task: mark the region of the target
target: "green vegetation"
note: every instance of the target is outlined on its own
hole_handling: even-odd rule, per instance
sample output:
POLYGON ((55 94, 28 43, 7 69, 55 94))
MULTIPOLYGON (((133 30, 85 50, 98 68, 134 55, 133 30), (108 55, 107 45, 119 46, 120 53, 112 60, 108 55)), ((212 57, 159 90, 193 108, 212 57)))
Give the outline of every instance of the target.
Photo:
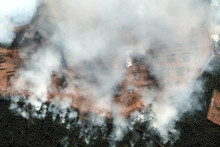
MULTIPOLYGON (((21 117, 15 114, 8 109, 10 102, 6 100, 0 100, 0 146, 25 147, 37 146, 46 147, 60 147, 67 146, 71 147, 77 146, 81 147, 86 146, 112 146, 111 143, 112 139, 109 137, 112 131, 112 119, 106 120, 106 129, 104 133, 102 131, 99 126, 94 126, 93 129, 96 130, 96 133, 92 135, 91 139, 90 144, 86 144, 85 135, 80 137, 80 127, 76 124, 76 120, 72 120, 72 125, 70 129, 66 129, 66 124, 60 123, 60 119, 59 115, 53 122, 52 118, 52 114, 48 112, 46 117, 43 119, 38 119, 30 117, 28 120, 21 117), (65 144, 66 141, 69 144, 65 144), (104 137, 106 133, 106 137, 104 137)), ((208 109, 211 99, 212 93, 214 89, 220 90, 220 65, 215 62, 211 62, 214 72, 205 72, 200 78, 200 80, 204 81, 203 94, 195 92, 193 98, 197 98, 201 106, 201 110, 187 113, 182 117, 180 121, 176 123, 176 128, 180 130, 180 136, 178 140, 173 144, 169 142, 164 146, 173 146, 180 147, 184 146, 207 147, 209 146, 214 147, 218 147, 220 144, 220 126, 216 125, 212 123, 206 119, 208 109)), ((160 146, 152 140, 159 140, 160 139, 156 132, 148 129, 148 122, 142 122, 134 125, 135 130, 129 130, 122 141, 117 141, 115 146, 122 147, 129 147, 131 146, 130 142, 132 141, 134 146, 160 146), (154 139, 151 139, 152 136, 154 139), (147 136, 150 135, 151 137, 147 136)), ((87 125, 84 126, 86 129, 87 125)))
POLYGON ((198 79, 204 81, 203 93, 202 94, 198 93, 195 93, 195 97, 192 98, 197 98, 202 106, 201 110, 191 113, 186 113, 177 124, 177 128, 179 128, 181 133, 180 136, 179 140, 175 142, 176 143, 172 146, 193 146, 198 147, 196 146, 202 147, 200 146, 206 147, 210 146, 214 147, 218 147, 220 144, 220 126, 216 125, 211 122, 207 120, 207 114, 212 95, 214 89, 220 90, 220 66, 218 62, 213 61, 209 64, 212 66, 212 72, 206 72, 198 79))
POLYGON ((216 107, 216 109, 220 111, 220 107, 216 107))

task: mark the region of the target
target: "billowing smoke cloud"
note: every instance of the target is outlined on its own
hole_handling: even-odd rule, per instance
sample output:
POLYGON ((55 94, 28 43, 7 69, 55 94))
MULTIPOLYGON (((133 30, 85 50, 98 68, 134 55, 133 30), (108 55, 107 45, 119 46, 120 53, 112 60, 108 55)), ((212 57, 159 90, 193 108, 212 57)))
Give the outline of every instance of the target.
MULTIPOLYGON (((43 40, 40 45, 33 45, 29 48, 33 51, 22 52, 28 56, 24 61, 25 68, 18 71, 18 77, 13 86, 19 90, 29 90, 30 94, 29 101, 40 110, 41 103, 49 100, 58 105, 62 103, 62 107, 66 107, 75 106, 68 94, 89 99, 97 111, 106 110, 111 112, 114 118, 115 130, 115 135, 119 138, 123 137, 123 132, 130 124, 120 113, 123 107, 115 103, 112 92, 114 87, 123 81, 126 70, 126 61, 131 61, 130 55, 138 54, 146 58, 145 63, 150 66, 150 70, 159 82, 160 88, 150 89, 143 90, 142 95, 147 107, 151 105, 150 115, 141 119, 150 120, 153 127, 155 128, 166 138, 169 131, 173 131, 175 122, 180 118, 183 113, 189 110, 199 108, 197 101, 191 97, 191 93, 195 90, 201 89, 201 83, 192 85, 193 79, 203 64, 204 56, 210 52, 205 52, 201 49, 208 44, 208 36, 209 26, 213 26, 212 20, 210 16, 210 3, 205 1, 193 0, 178 1, 174 0, 97 0, 90 1, 86 0, 82 1, 78 0, 43 0, 34 17, 25 35, 29 35, 34 32, 38 32, 43 40), (159 44, 163 44, 169 48, 181 48, 189 50, 191 56, 190 60, 187 64, 177 63, 181 65, 179 75, 182 75, 181 70, 182 66, 187 67, 184 76, 180 78, 180 81, 173 77, 172 70, 177 65, 173 64, 168 68, 164 68, 164 58, 176 52, 168 50, 163 51, 159 44), (65 85, 59 88, 53 87, 51 77, 55 74, 60 78, 65 77, 65 85), (62 93, 67 99, 56 98, 52 100, 48 98, 48 93, 62 93), (201 44, 195 45, 195 49, 188 47, 192 40, 201 44), (164 69, 169 69, 171 73, 169 77, 164 69)), ((4 32, 8 26, 7 23, 12 28, 27 24, 31 19, 35 11, 39 1, 30 0, 23 3, 19 2, 11 2, 17 7, 5 6, 0 16, 1 20, 6 23, 0 24, 0 30, 4 33, 0 35, 0 42, 5 43, 10 43, 14 37, 14 33, 11 31, 4 32), (19 10, 19 14, 14 10, 19 10)), ((102 118, 94 119, 95 116, 91 116, 91 120, 96 120, 97 124, 104 122, 102 118)), ((90 105, 85 102, 83 110, 87 111, 90 105)), ((183 58, 181 53, 177 58, 183 58)))
POLYGON ((8 1, 3 0, 2 2, 1 0, 0 11, 0 22, 1 20, 0 29, 1 34, 0 37, 0 42, 3 44, 10 44, 13 40, 15 37, 15 35, 14 30, 18 27, 28 24, 31 20, 36 11, 37 5, 38 7, 39 0, 21 0, 17 1, 13 0, 6 0, 8 1))

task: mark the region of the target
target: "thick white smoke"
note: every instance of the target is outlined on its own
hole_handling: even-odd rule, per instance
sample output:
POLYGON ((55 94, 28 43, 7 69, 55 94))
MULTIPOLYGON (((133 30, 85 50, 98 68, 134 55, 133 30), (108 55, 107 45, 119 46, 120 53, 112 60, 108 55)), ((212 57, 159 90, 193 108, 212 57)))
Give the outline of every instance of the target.
POLYGON ((15 32, 14 32, 16 28, 27 24, 30 23, 31 20, 36 11, 39 1, 40 0, 2 0, 0 6, 0 34, 1 32, 0 39, 0 43, 5 44, 10 44, 13 40, 15 37, 15 32))
MULTIPOLYGON (((183 1, 171 0, 88 0, 81 1, 77 0, 42 0, 39 9, 35 15, 36 22, 33 22, 27 32, 32 32, 38 30, 42 36, 46 41, 40 47, 36 47, 30 57, 25 60, 25 68, 18 71, 18 78, 14 85, 18 90, 24 90, 28 89, 31 93, 29 101, 39 108, 39 101, 44 102, 48 100, 48 92, 55 92, 59 91, 63 94, 70 94, 77 95, 78 90, 82 91, 80 94, 90 99, 94 104, 96 109, 105 109, 109 110, 113 113, 115 128, 115 135, 119 138, 123 135, 123 131, 130 124, 120 114, 122 108, 114 102, 112 94, 112 89, 123 80, 126 69, 125 63, 128 58, 128 53, 135 54, 139 54, 147 58, 146 64, 151 64, 151 72, 159 81, 162 86, 161 90, 155 89, 142 91, 143 99, 147 105, 152 104, 150 117, 142 118, 150 120, 154 128, 158 129, 161 134, 166 137, 169 131, 174 129, 175 123, 181 116, 185 112, 199 107, 196 101, 190 97, 193 90, 201 88, 201 83, 191 88, 193 76, 189 72, 198 70, 202 65, 200 57, 204 55, 199 49, 194 51, 187 68, 188 76, 184 76, 183 84, 178 84, 175 80, 170 82, 166 78, 165 74, 160 70, 163 68, 160 61, 164 58, 161 54, 167 54, 157 49, 154 43, 158 44, 162 43, 167 45, 180 43, 190 42, 192 38, 199 42, 203 41, 207 33, 201 29, 209 30, 208 26, 214 26, 209 18, 210 8, 210 3, 197 0, 187 0, 183 1), (51 86, 51 76, 55 73, 60 77, 64 74, 67 82, 65 88, 59 89, 54 89, 51 86), (156 55, 156 57, 149 53, 152 48, 156 55)), ((21 26, 29 23, 38 6, 39 1, 35 0, 24 1, 22 2, 3 2, 5 8, 0 10, 0 20, 6 23, 0 24, 0 42, 3 43, 11 43, 14 37, 13 28, 21 26)), ((71 101, 59 99, 66 102, 66 106, 70 108, 71 101)), ((97 119, 97 124, 103 123, 103 119, 97 119)), ((206 42, 197 47, 205 46, 206 42)), ((96 120, 92 115, 91 120, 96 120)), ((90 107, 86 103, 84 107, 90 107)))

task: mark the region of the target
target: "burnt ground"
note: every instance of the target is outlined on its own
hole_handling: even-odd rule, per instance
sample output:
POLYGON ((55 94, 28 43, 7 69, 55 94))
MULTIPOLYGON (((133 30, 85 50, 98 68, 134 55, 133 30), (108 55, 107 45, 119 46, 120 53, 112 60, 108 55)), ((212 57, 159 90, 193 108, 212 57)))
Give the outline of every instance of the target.
MULTIPOLYGON (((95 137, 91 140, 89 144, 86 144, 84 135, 80 139, 80 129, 77 125, 75 126, 73 125, 70 129, 66 129, 66 124, 61 124, 59 116, 53 121, 51 113, 47 113, 47 116, 43 119, 39 119, 33 118, 25 119, 20 116, 9 110, 10 102, 7 100, 0 99, 0 147, 5 147, 9 146, 14 147, 27 147, 32 146, 49 147, 58 146, 56 147, 75 146, 111 146, 111 140, 108 138, 103 138, 103 134, 98 126, 94 129, 98 130, 95 137)), ((168 142, 165 146, 178 146, 176 147, 185 146, 209 146, 216 147, 220 146, 220 126, 214 124, 208 121, 206 117, 212 94, 214 89, 220 90, 220 65, 214 61, 211 63, 214 71, 210 72, 205 72, 200 78, 205 84, 203 88, 203 94, 194 93, 195 96, 200 102, 203 108, 199 111, 195 111, 192 113, 186 113, 176 125, 179 130, 180 130, 181 134, 178 140, 172 145, 168 142)), ((160 146, 152 140, 146 136, 147 131, 142 131, 147 129, 147 124, 143 123, 135 125, 136 131, 131 131, 127 133, 122 141, 116 142, 116 146, 130 147, 130 141, 134 142, 134 146, 160 146)), ((111 121, 107 121, 107 128, 105 133, 110 134, 112 130, 112 126, 111 121)), ((154 134, 150 134, 152 135, 158 137, 154 134)))

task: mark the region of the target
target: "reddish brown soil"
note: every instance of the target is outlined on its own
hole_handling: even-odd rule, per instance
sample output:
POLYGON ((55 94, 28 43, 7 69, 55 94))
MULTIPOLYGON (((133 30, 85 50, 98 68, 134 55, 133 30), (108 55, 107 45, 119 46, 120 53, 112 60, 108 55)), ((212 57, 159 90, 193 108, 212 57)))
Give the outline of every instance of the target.
MULTIPOLYGON (((141 90, 145 87, 149 88, 156 85, 156 80, 151 77, 149 77, 148 72, 148 67, 143 65, 134 64, 127 68, 127 72, 124 81, 120 84, 121 89, 118 95, 115 96, 115 102, 122 107, 121 113, 125 116, 129 116, 131 113, 140 108, 145 104, 141 99, 141 95, 140 94, 141 90), (133 91, 127 91, 127 85, 133 85, 136 89, 133 91)), ((1 95, 13 95, 18 94, 27 96, 29 95, 28 91, 20 93, 14 89, 11 88, 11 78, 16 76, 16 71, 22 67, 22 58, 18 55, 18 50, 14 49, 15 50, 4 49, 0 48, 0 91, 1 95)), ((80 95, 80 90, 72 94, 65 94, 57 92, 52 93, 48 92, 48 99, 49 103, 54 97, 67 98, 65 97, 71 98, 75 102, 71 105, 76 109, 78 109, 82 116, 88 112, 97 113, 101 115, 110 117, 111 115, 109 108, 103 109, 98 109, 94 106, 94 102, 90 99, 80 95)), ((60 85, 60 81, 54 74, 51 78, 54 86, 57 87, 60 85)), ((108 107, 110 106, 105 106, 108 107)))
POLYGON ((210 106, 209 107, 208 115, 207 116, 208 120, 209 120, 214 123, 220 125, 220 91, 219 93, 216 89, 213 93, 213 94, 210 106))

